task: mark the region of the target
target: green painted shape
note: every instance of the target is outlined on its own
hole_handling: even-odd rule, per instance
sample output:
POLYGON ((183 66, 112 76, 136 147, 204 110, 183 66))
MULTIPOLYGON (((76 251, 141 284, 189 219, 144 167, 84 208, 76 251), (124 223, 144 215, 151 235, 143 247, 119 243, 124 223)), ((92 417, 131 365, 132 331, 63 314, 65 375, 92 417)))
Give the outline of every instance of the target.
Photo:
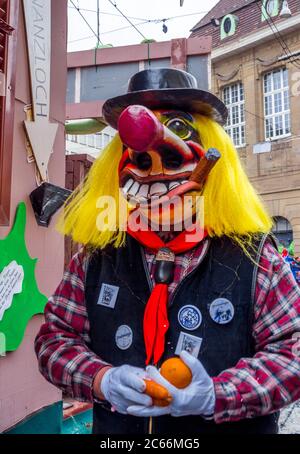
POLYGON ((0 240, 0 272, 10 263, 15 260, 24 270, 24 276, 22 288, 22 293, 14 295, 12 305, 6 310, 0 323, 0 332, 5 336, 6 351, 13 351, 17 349, 22 342, 27 324, 34 314, 43 313, 48 298, 40 292, 38 288, 35 276, 35 270, 37 259, 32 259, 28 253, 25 241, 26 213, 26 205, 22 201, 17 208, 15 220, 13 228, 6 238, 0 240))
POLYGON ((5 433, 9 435, 24 434, 61 434, 63 409, 62 411, 62 401, 55 403, 40 410, 34 414, 27 418, 19 424, 5 433))

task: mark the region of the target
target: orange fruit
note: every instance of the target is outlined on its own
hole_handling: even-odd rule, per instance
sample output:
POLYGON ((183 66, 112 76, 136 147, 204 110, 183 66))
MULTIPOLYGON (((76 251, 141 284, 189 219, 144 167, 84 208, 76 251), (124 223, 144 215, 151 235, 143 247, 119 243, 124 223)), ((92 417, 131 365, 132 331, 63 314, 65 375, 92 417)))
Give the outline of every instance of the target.
POLYGON ((192 379, 192 375, 191 371, 187 365, 178 357, 173 357, 163 362, 160 371, 161 375, 166 379, 174 386, 180 389, 187 387, 191 383, 192 379))
POLYGON ((151 399, 153 400, 153 404, 154 406, 165 407, 169 406, 172 401, 172 399, 166 400, 151 399))
MULTIPOLYGON (((173 357, 163 362, 160 371, 161 375, 177 388, 182 389, 186 387, 191 383, 192 379, 192 375, 191 371, 187 365, 178 357, 173 357)), ((172 397, 168 391, 162 386, 153 381, 154 380, 145 379, 146 388, 145 393, 151 397, 153 401, 153 405, 164 407, 169 405, 172 401, 172 397)))
POLYGON ((155 400, 158 401, 165 401, 170 402, 168 401, 172 400, 171 396, 168 391, 168 390, 159 384, 153 381, 154 380, 145 379, 144 381, 146 385, 146 388, 144 392, 155 400))
POLYGON ((168 391, 162 386, 153 381, 154 380, 145 379, 144 381, 146 385, 146 388, 144 392, 152 398, 153 404, 154 406, 165 407, 169 405, 172 401, 172 397, 168 391))

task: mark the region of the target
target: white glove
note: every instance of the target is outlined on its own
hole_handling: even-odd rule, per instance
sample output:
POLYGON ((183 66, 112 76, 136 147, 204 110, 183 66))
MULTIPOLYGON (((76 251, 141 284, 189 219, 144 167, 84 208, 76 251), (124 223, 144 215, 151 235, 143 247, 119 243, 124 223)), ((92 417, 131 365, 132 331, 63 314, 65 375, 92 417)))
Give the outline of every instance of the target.
POLYGON ((146 378, 146 373, 143 369, 126 365, 118 367, 114 367, 108 370, 103 376, 100 387, 101 387, 101 391, 105 398, 114 408, 118 412, 122 414, 127 414, 127 407, 136 404, 138 404, 144 408, 146 408, 152 404, 152 398, 143 393, 146 387, 143 378, 146 378))
POLYGON ((191 370, 192 374, 192 382, 185 389, 179 389, 170 384, 159 372, 155 367, 151 366, 147 367, 147 373, 148 377, 166 388, 171 394, 173 399, 171 403, 168 407, 148 406, 135 405, 127 408, 127 412, 132 415, 143 417, 160 416, 170 414, 175 417, 191 415, 211 416, 214 412, 215 402, 215 394, 213 381, 209 376, 200 361, 185 351, 181 351, 180 357, 191 370))

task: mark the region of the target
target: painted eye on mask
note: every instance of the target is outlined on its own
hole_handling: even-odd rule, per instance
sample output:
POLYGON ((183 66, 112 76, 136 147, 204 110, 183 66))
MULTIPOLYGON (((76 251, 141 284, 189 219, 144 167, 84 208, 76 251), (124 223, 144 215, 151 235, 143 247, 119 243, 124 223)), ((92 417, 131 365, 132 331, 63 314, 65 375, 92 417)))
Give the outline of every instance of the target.
POLYGON ((183 140, 188 140, 191 136, 193 131, 192 130, 190 126, 181 119, 179 118, 171 118, 173 119, 167 121, 164 125, 179 137, 183 140))

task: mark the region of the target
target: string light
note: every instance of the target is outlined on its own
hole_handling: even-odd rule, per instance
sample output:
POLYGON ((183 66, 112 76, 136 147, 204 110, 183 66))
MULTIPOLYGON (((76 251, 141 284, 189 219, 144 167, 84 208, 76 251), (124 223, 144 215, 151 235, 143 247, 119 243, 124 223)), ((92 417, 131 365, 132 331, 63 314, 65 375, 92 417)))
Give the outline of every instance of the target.
MULTIPOLYGON (((132 27, 136 28, 138 26, 152 23, 158 24, 163 22, 163 32, 167 34, 168 28, 165 22, 181 18, 205 14, 209 11, 200 11, 192 13, 181 15, 172 16, 167 18, 159 19, 146 19, 128 16, 121 12, 117 5, 110 0, 108 0, 121 14, 117 14, 106 12, 102 12, 99 14, 115 16, 118 17, 123 17, 130 23, 130 27, 124 27, 111 30, 101 33, 101 35, 107 34, 126 29, 132 27), (129 19, 140 20, 141 22, 137 24, 133 24, 129 19)), ((70 9, 74 9, 79 12, 83 11, 90 12, 97 14, 97 10, 82 8, 78 6, 74 5, 73 1, 70 0, 73 6, 69 6, 70 9)), ((69 41, 69 44, 93 38, 92 36, 88 36, 83 38, 79 38, 75 40, 69 41)), ((143 37, 143 39, 146 39, 140 30, 136 29, 143 37)), ((94 35, 96 36, 94 30, 92 30, 94 35)), ((86 23, 88 21, 83 17, 86 23)), ((88 24, 90 29, 91 29, 90 23, 88 24)))

